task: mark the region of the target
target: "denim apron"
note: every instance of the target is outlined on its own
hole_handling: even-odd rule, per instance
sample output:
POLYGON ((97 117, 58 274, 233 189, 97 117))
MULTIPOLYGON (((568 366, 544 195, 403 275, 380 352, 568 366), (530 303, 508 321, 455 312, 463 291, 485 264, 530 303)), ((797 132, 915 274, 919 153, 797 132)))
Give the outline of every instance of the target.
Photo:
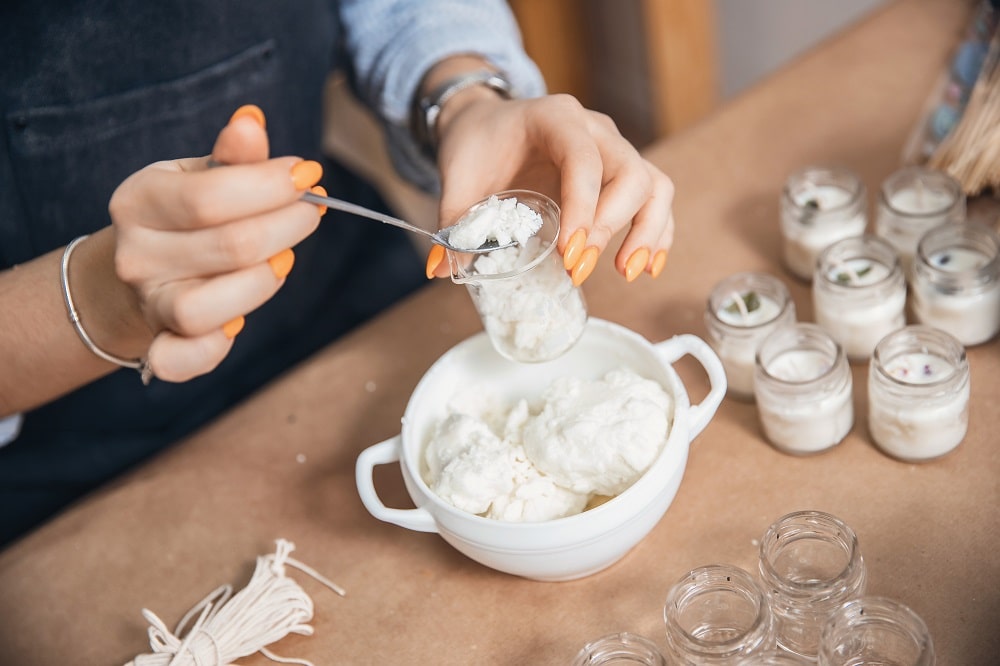
MULTIPOLYGON (((253 102, 265 110, 272 155, 292 154, 325 162, 324 185, 332 195, 384 209, 375 192, 352 173, 320 157, 322 88, 330 70, 339 64, 339 27, 334 3, 314 0, 51 1, 3 2, 0 18, 0 270, 22 263, 109 224, 107 203, 115 187, 131 173, 154 161, 209 154, 216 136, 236 107, 253 102)), ((318 349, 425 282, 419 260, 405 232, 329 211, 315 234, 295 248, 297 262, 279 294, 249 316, 228 357, 212 374, 181 384, 156 381, 143 388, 135 371, 123 369, 25 415, 18 438, 0 449, 0 547, 92 489, 184 437, 318 349)), ((1 310, 0 318, 19 315, 1 310)))

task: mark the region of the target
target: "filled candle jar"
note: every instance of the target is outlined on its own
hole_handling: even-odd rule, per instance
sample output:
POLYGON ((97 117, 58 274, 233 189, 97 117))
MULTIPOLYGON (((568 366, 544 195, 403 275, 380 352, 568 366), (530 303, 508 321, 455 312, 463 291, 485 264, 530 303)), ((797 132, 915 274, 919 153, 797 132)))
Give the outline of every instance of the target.
POLYGON ((812 286, 815 319, 843 348, 849 359, 861 361, 870 357, 876 345, 883 337, 905 325, 906 284, 896 252, 886 241, 870 234, 839 241, 825 250, 820 256, 812 286))
POLYGON ((842 347, 818 325, 799 323, 791 326, 777 329, 762 342, 757 353, 754 382, 754 389, 761 425, 766 438, 780 451, 795 454, 808 454, 823 451, 839 443, 853 426, 852 381, 850 369, 842 347))
POLYGON ((886 239, 899 253, 905 276, 909 277, 912 264, 919 240, 929 230, 945 223, 963 221, 966 210, 966 199, 961 187, 956 180, 946 173, 922 167, 907 167, 891 175, 882 185, 878 205, 875 228, 876 234, 886 239))
POLYGON ((858 176, 851 171, 843 168, 808 167, 789 176, 781 196, 781 222, 784 261, 791 272, 804 280, 812 280, 817 258, 821 251, 836 241, 864 233, 867 224, 866 211, 866 190, 858 176))
POLYGON ((775 329, 795 322, 795 306, 784 283, 772 276, 761 273, 739 273, 720 281, 713 289, 708 300, 705 317, 709 340, 721 359, 727 375, 729 395, 744 399, 753 399, 753 387, 755 356, 760 342, 775 329))
POLYGON ((910 462, 918 462, 937 458, 951 451, 959 445, 967 432, 970 389, 970 374, 964 348, 954 337, 942 331, 924 326, 908 326, 882 340, 876 347, 869 371, 869 430, 874 442, 882 451, 895 458, 910 462))
POLYGON ((1000 236, 990 228, 976 223, 943 225, 928 232, 920 241, 913 271, 912 300, 913 313, 918 322, 941 329, 951 334, 967 347, 991 340, 1000 330, 1000 236))

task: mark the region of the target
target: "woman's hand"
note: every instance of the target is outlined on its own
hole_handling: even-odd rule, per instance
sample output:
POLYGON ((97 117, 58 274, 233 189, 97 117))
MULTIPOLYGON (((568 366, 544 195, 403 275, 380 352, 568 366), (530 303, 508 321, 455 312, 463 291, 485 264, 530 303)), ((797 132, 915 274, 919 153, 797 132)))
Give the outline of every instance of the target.
MULTIPOLYGON (((465 91, 444 107, 440 119, 439 165, 442 178, 441 220, 446 224, 454 222, 469 205, 490 194, 512 188, 532 189, 547 194, 562 204, 561 229, 557 246, 576 285, 582 283, 590 274, 614 234, 630 226, 615 256, 615 266, 631 282, 644 270, 656 278, 662 270, 673 239, 674 225, 672 213, 673 185, 669 178, 646 160, 621 136, 610 117, 585 108, 569 95, 553 95, 536 99, 506 101, 482 86, 465 91)), ((428 265, 429 276, 445 268, 432 265, 433 256, 428 265)))
POLYGON ((117 276, 134 290, 137 308, 152 335, 147 358, 155 375, 166 381, 183 381, 210 371, 223 360, 243 326, 243 316, 268 301, 282 285, 295 260, 291 248, 317 229, 321 213, 315 205, 300 201, 301 192, 315 185, 323 173, 318 163, 291 157, 268 159, 268 142, 261 111, 249 105, 238 110, 218 138, 211 157, 185 159, 152 164, 129 177, 113 194, 109 207, 116 238, 114 259, 117 276))

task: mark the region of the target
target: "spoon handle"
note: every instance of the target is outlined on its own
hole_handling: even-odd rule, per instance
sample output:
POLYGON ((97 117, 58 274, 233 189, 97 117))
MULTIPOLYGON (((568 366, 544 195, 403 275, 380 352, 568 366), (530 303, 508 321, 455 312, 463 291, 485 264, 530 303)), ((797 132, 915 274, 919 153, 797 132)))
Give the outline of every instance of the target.
POLYGON ((301 199, 308 202, 327 206, 334 209, 375 220, 427 236, 437 240, 435 234, 424 229, 395 217, 377 212, 368 208, 332 197, 319 195, 307 191, 302 194, 301 199))

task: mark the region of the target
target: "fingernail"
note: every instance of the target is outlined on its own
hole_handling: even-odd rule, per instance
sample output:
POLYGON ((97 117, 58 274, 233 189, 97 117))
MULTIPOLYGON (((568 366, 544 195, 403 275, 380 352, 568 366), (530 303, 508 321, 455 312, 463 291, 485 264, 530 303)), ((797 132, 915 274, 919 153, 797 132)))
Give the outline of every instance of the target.
POLYGON ((266 120, 263 111, 257 106, 253 104, 247 104, 239 108, 234 112, 229 121, 230 123, 239 118, 247 116, 253 118, 262 128, 266 128, 266 120))
POLYGON ((654 256, 650 272, 651 276, 654 278, 658 277, 663 270, 667 259, 667 250, 659 250, 654 256))
POLYGON ((585 229, 579 229, 572 234, 567 244, 563 256, 565 270, 570 270, 575 266, 580 255, 586 243, 587 235, 585 229))
POLYGON ((632 253, 626 263, 625 270, 625 275, 627 282, 632 282, 637 278, 646 267, 649 260, 650 252, 648 248, 642 247, 632 253))
POLYGON ((426 270, 426 275, 428 279, 434 279, 436 271, 444 259, 445 255, 445 250, 443 246, 434 244, 427 257, 426 270))
POLYGON ((285 278, 290 272, 294 264, 295 258, 293 250, 289 248, 276 254, 268 259, 268 263, 276 277, 279 279, 285 278))
POLYGON ((304 160, 295 164, 291 170, 291 178, 297 190, 304 191, 317 184, 322 176, 322 167, 318 162, 310 160, 304 160))
POLYGON ((571 272, 571 276, 574 286, 580 286, 590 275, 595 268, 600 251, 596 246, 592 246, 585 249, 571 272))
MULTIPOLYGON (((322 196, 327 196, 327 192, 324 187, 320 185, 316 185, 309 190, 313 193, 322 196)), ((321 217, 327 213, 328 209, 327 205, 320 204, 316 204, 319 210, 319 213, 321 217)))
POLYGON ((225 324, 222 329, 225 336, 229 339, 235 338, 242 330, 245 324, 245 316, 240 316, 233 319, 225 324))

